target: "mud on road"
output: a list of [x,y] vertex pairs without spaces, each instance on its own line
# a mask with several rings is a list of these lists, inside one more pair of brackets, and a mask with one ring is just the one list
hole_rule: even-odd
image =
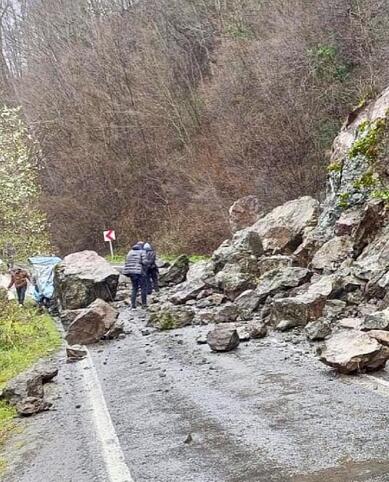
[[[141,312],[122,311],[121,317],[132,332],[124,339],[93,347],[90,351],[125,462],[135,482],[250,482],[283,481],[306,482],[327,481],[332,482],[389,481],[388,424],[389,373],[382,372],[372,377],[340,377],[318,362],[308,344],[296,334],[276,335],[242,344],[235,352],[220,354],[210,352],[208,346],[195,344],[200,332],[208,331],[210,327],[193,327],[165,332],[144,332],[145,320]],[[7,482],[84,482],[112,480],[112,474],[107,468],[93,421],[93,407],[88,402],[88,388],[84,383],[90,369],[84,365],[63,365],[58,385],[51,388],[56,410],[40,415],[28,422],[23,433],[15,439],[9,452],[11,473],[3,480]]]

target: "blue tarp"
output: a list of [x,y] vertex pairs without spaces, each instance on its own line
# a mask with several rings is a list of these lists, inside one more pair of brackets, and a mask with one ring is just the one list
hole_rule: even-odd
[[27,261],[32,265],[33,277],[35,285],[35,291],[34,296],[37,300],[42,296],[49,299],[53,298],[54,288],[53,282],[54,274],[54,267],[62,261],[61,258],[54,256],[36,256],[31,258]]

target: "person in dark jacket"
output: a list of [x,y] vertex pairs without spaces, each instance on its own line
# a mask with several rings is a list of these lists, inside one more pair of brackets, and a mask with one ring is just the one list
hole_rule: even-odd
[[137,293],[141,290],[141,297],[142,307],[147,307],[147,288],[146,275],[147,263],[146,254],[143,248],[143,242],[139,242],[131,248],[127,256],[123,271],[123,274],[130,277],[132,284],[131,304],[132,308],[136,308]]
[[147,292],[150,296],[153,290],[157,292],[159,291],[159,271],[156,262],[156,254],[154,248],[148,243],[144,243],[144,250],[146,254],[147,265],[146,272]]

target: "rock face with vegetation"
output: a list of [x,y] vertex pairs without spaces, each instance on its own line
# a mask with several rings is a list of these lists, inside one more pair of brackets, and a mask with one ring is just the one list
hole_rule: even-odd
[[[385,336],[370,336],[369,331],[381,333],[389,329],[389,242],[388,231],[389,209],[389,190],[387,166],[389,161],[389,121],[386,114],[389,109],[389,89],[374,101],[352,114],[335,141],[329,166],[327,193],[322,206],[313,198],[306,196],[288,202],[274,209],[253,224],[238,231],[215,251],[210,261],[190,270],[198,273],[175,287],[171,300],[183,309],[187,303],[193,316],[185,318],[185,323],[221,323],[209,337],[213,344],[228,347],[234,338],[232,332],[222,331],[220,327],[237,327],[250,338],[250,324],[259,323],[262,328],[257,332],[262,335],[268,328],[283,331],[298,328],[312,343],[326,339],[326,346],[321,356],[323,362],[345,373],[366,370],[380,369],[388,358]],[[220,295],[221,305],[215,306],[212,299]],[[184,323],[166,323],[178,327]],[[346,324],[345,319],[358,321]]]
[[69,310],[73,310],[85,308],[98,298],[105,301],[114,301],[118,285],[119,273],[103,258],[99,256],[94,251],[84,251],[66,256],[62,262],[56,267],[54,279],[55,291],[62,309]]

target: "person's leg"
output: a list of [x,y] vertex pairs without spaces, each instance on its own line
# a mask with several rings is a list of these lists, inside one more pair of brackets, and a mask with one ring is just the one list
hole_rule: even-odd
[[159,290],[159,273],[157,268],[154,268],[151,273],[152,277],[153,288],[155,292],[158,292]]
[[22,301],[22,289],[21,287],[17,287],[16,290],[18,302],[19,304],[23,304]]
[[147,276],[145,276],[141,275],[140,280],[141,298],[142,306],[145,307],[147,306],[147,293],[148,287]]
[[24,304],[27,288],[27,286],[25,286],[21,288],[21,302],[22,306]]
[[136,308],[136,303],[138,288],[139,287],[138,282],[137,275],[131,275],[130,277],[132,285],[131,302],[131,304],[132,308]]
[[152,292],[152,270],[149,268],[148,267],[146,274],[146,281],[147,293],[149,296]]

